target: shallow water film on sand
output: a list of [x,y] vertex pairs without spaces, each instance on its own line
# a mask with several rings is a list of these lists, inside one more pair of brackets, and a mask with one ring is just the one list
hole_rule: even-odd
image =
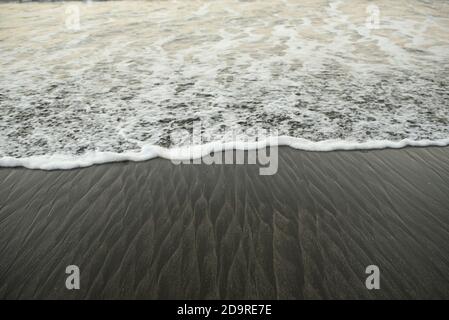
[[57,154],[78,156],[94,151],[123,152],[140,150],[143,145],[155,145],[170,148],[188,144],[191,137],[186,133],[176,140],[172,138],[177,131],[192,132],[194,125],[200,123],[202,142],[235,140],[250,141],[255,139],[250,130],[276,130],[278,135],[317,141],[332,140],[366,142],[376,140],[435,140],[449,138],[449,5],[447,1],[358,1],[277,0],[273,1],[146,1],[43,3],[0,3],[0,157],[24,157]]

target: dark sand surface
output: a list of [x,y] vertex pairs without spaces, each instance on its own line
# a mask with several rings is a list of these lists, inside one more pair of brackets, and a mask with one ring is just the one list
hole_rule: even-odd
[[[67,171],[46,171],[0,168],[0,298],[279,298],[449,298],[449,148],[408,148],[399,150],[308,152],[282,147],[279,151],[279,172],[272,176],[259,176],[258,165],[175,165],[163,158],[137,163],[114,163]],[[81,272],[81,289],[70,291],[65,288],[65,267],[72,264],[79,265]],[[381,290],[367,290],[365,268],[371,264],[379,265]]]

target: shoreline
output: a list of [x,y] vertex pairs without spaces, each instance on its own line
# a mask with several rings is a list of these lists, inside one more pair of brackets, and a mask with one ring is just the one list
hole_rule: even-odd
[[358,151],[374,151],[388,149],[400,149],[412,147],[449,147],[449,138],[432,140],[419,140],[405,139],[397,141],[383,140],[375,140],[364,142],[357,142],[341,140],[326,140],[317,142],[309,140],[287,136],[273,136],[260,141],[250,142],[233,141],[227,142],[216,142],[168,149],[157,145],[142,145],[140,151],[128,151],[120,153],[114,152],[88,152],[79,156],[60,154],[34,156],[17,158],[8,156],[0,157],[0,168],[10,168],[21,167],[34,170],[66,170],[89,167],[96,165],[130,161],[135,162],[142,162],[157,158],[178,162],[199,159],[207,157],[214,153],[245,151],[259,151],[263,149],[289,147],[296,150],[308,152]]
[[[271,176],[259,176],[259,165],[175,165],[168,160],[157,158],[142,162],[117,162],[70,170],[41,171],[22,168],[0,168],[0,299],[103,299],[107,298],[180,299],[432,299],[449,298],[449,154],[449,147],[417,147],[375,150],[318,152],[301,151],[288,147],[279,147],[279,171]],[[67,265],[79,265],[81,289],[70,291],[64,287]],[[376,264],[380,270],[380,290],[367,290],[365,267]]]

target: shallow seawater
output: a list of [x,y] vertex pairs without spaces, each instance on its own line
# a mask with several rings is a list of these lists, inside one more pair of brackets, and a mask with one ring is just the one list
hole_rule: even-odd
[[76,156],[93,151],[123,152],[140,150],[145,144],[172,148],[191,143],[195,126],[201,133],[201,143],[232,140],[253,141],[261,131],[271,135],[288,136],[317,142],[328,140],[367,142],[375,140],[436,140],[449,138],[449,2],[441,0],[373,1],[351,0],[343,1],[295,0],[259,1],[130,1],[91,3],[74,2],[60,3],[0,3],[0,157],[23,157],[57,154]]

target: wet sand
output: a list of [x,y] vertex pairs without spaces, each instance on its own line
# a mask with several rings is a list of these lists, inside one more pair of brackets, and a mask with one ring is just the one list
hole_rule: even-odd
[[[174,165],[169,160],[158,159],[137,163],[130,162],[107,164],[67,171],[44,171],[15,168],[0,168],[0,298],[72,299],[77,298],[188,298],[332,299],[351,298],[449,298],[449,148],[408,148],[397,150],[307,152],[280,147],[278,173],[272,176],[260,176],[258,165]],[[65,287],[65,267],[74,264],[81,270],[81,289],[69,291]],[[367,290],[365,268],[372,263],[380,268],[380,290]]]

